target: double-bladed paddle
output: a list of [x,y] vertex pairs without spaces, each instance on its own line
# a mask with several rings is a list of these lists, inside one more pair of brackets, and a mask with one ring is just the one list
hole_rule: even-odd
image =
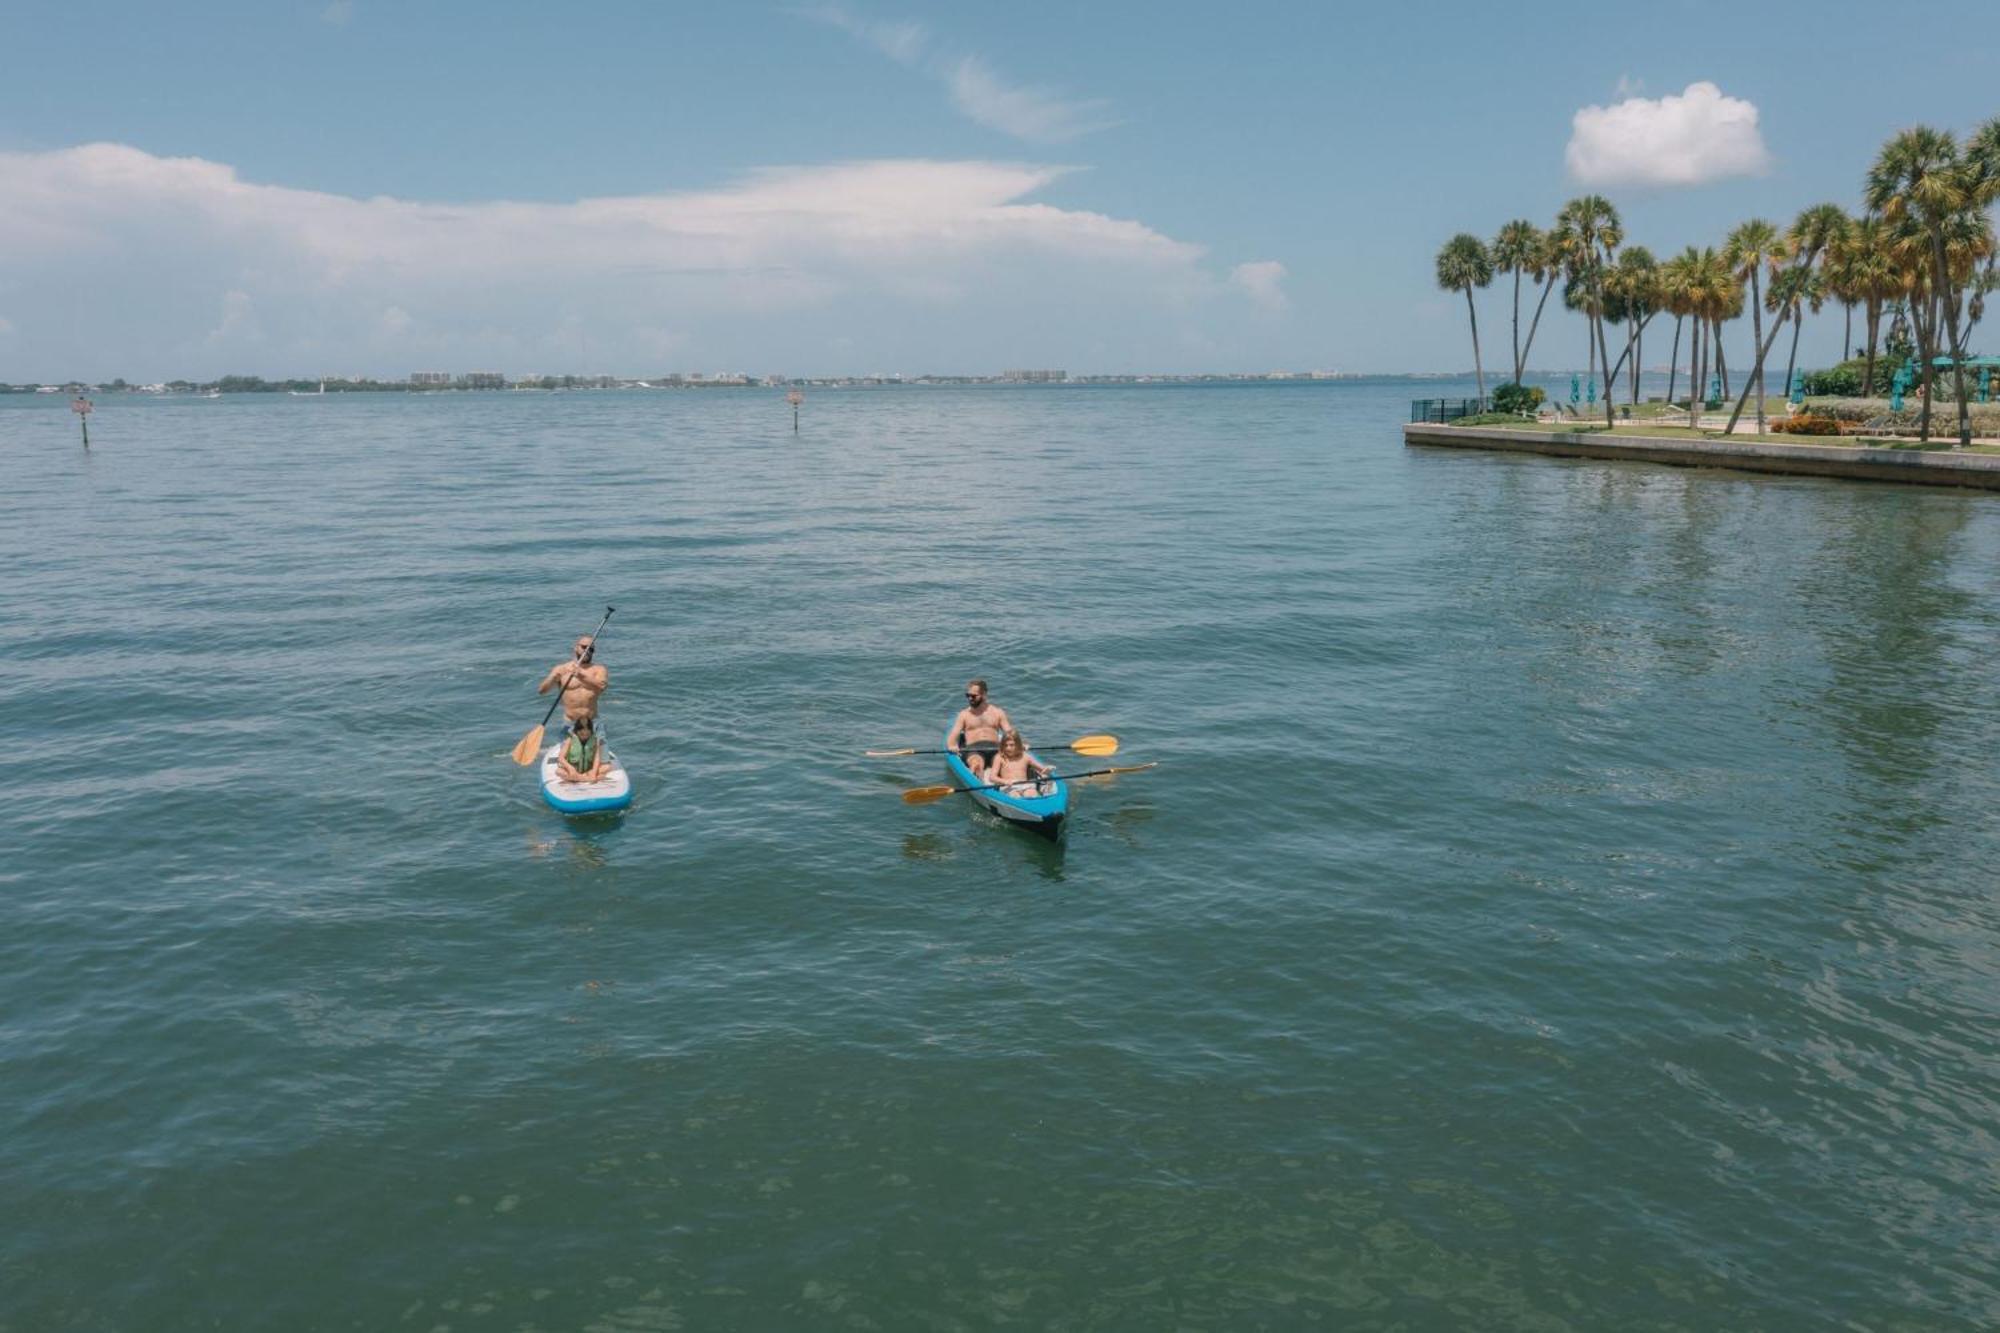
[[[1080,737],[1068,745],[1037,746],[1033,749],[1065,750],[1093,757],[1107,757],[1117,752],[1119,745],[1118,737],[1107,734],[1094,734]],[[877,758],[955,753],[944,749],[912,749],[870,750],[864,752],[864,757]]]
[[[512,750],[513,761],[519,765],[526,766],[533,762],[541,747],[545,734],[546,727],[561,702],[562,691],[559,687],[556,699],[552,702],[541,723],[525,734]],[[597,641],[616,607],[607,605],[605,615],[596,630],[590,636],[593,652]]]
[[[961,794],[1015,786],[1038,780],[1030,778],[1016,782],[994,783],[963,787],[942,785],[909,789],[902,793],[903,802],[911,804],[920,804],[933,802],[953,794]],[[1112,767],[1075,773],[1050,775],[1049,781],[1078,779],[1096,776],[1140,771],[1158,766],[1158,760],[1139,765]]]

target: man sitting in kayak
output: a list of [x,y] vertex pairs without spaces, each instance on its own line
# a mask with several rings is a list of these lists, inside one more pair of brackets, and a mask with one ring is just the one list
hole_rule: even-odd
[[556,766],[558,775],[563,781],[579,783],[593,782],[604,776],[606,767],[604,749],[596,734],[592,717],[584,716],[572,723],[568,736],[558,757]]
[[1028,757],[1024,739],[1018,731],[1011,731],[1004,737],[999,750],[984,775],[986,782],[1008,785],[1013,795],[1031,795],[1031,787],[1041,789],[1052,773],[1052,768]]
[[975,777],[982,777],[992,756],[999,750],[1001,739],[1012,730],[1011,720],[1003,709],[989,701],[986,681],[974,678],[966,687],[967,706],[959,712],[947,737],[946,747],[957,752]]
[[564,716],[572,724],[579,720],[596,716],[599,697],[608,686],[608,669],[593,663],[594,641],[590,636],[582,636],[575,643],[571,659],[552,668],[538,687],[537,693],[542,694],[559,685]]

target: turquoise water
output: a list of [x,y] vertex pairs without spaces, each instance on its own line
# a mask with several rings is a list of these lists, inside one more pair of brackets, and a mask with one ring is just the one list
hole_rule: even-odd
[[[1957,492],[1403,448],[1407,400],[1471,387],[1390,382],[1244,387],[813,392],[796,439],[780,395],[749,392],[101,401],[86,457],[61,401],[0,401],[9,497],[0,531],[0,734],[15,757],[0,836],[0,1329],[1029,1327],[1984,1328],[2000,1320],[1996,651],[2000,652],[2000,500]],[[1067,845],[1052,849],[956,802],[909,808],[897,791],[942,779],[936,759],[862,760],[864,747],[932,745],[974,673],[1039,741],[1110,730],[1149,772],[1080,785]],[[531,686],[609,602],[607,732],[640,784],[628,817],[565,823],[504,753],[541,714]]]

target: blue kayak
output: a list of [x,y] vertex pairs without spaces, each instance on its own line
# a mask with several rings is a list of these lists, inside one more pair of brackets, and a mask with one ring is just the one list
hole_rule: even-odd
[[[987,810],[1012,824],[1052,840],[1060,838],[1068,814],[1070,790],[1067,782],[1057,778],[1044,783],[1028,782],[1013,784],[1007,788],[968,792],[969,797]],[[983,786],[985,780],[975,777],[958,754],[949,751],[950,728],[946,733],[946,766],[948,775],[955,786]]]
[[582,815],[608,813],[622,810],[632,803],[633,793],[629,775],[614,753],[606,750],[607,772],[597,781],[586,783],[565,781],[559,775],[556,762],[563,746],[559,743],[548,748],[543,757],[540,770],[540,784],[543,797],[549,806],[567,815]]

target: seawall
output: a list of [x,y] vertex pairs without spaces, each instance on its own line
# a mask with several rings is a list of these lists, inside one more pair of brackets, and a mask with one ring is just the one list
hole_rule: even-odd
[[1563,457],[1635,461],[1686,467],[1715,467],[1747,471],[2000,490],[2000,455],[1872,448],[1825,444],[1779,444],[1761,441],[1712,440],[1582,432],[1550,432],[1414,423],[1404,425],[1405,445],[1535,453]]

